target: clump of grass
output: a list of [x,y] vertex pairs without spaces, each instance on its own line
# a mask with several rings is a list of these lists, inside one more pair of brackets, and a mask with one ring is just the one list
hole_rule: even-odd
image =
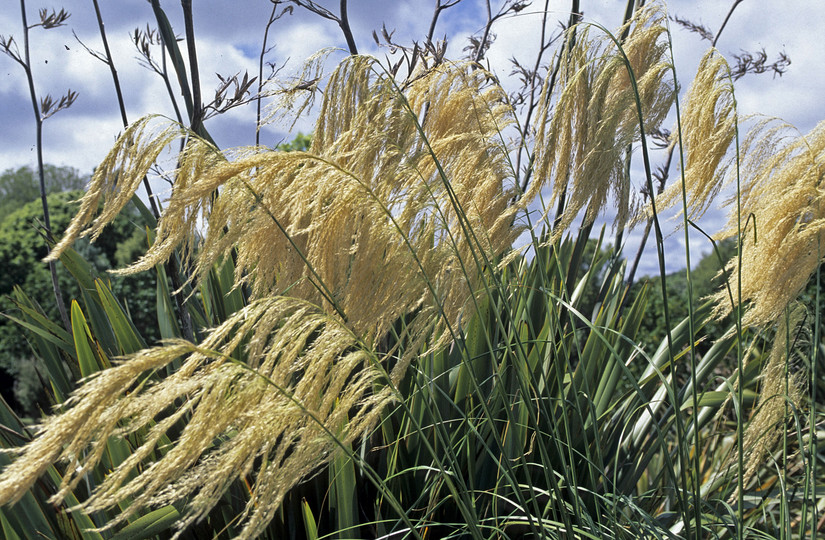
[[[155,241],[141,259],[121,273],[139,272],[166,261],[181,245],[201,280],[220,260],[235,254],[237,286],[249,287],[252,303],[209,334],[200,345],[172,342],[146,351],[93,378],[72,397],[75,405],[43,426],[43,433],[3,475],[0,502],[15,501],[55,459],[82,460],[53,499],[60,500],[96,465],[110,435],[122,436],[143,428],[170,406],[173,411],[82,506],[90,513],[132,499],[130,507],[109,528],[141,509],[189,498],[189,510],[180,523],[181,528],[207,515],[231,482],[248,475],[257,459],[265,458],[267,465],[258,470],[246,511],[245,537],[260,534],[290,489],[333,455],[338,444],[355,441],[372,430],[382,409],[397,397],[394,389],[419,351],[439,349],[451,339],[470,298],[479,289],[485,267],[509,250],[521,230],[515,222],[514,190],[499,132],[510,120],[500,88],[486,83],[485,73],[450,63],[417,77],[402,94],[371,58],[354,57],[343,62],[329,80],[310,152],[285,152],[242,149],[222,153],[203,140],[189,137],[179,160],[175,189],[159,219]],[[96,236],[129,200],[152,164],[167,146],[190,133],[176,124],[148,116],[130,126],[96,172],[76,218],[50,256],[54,260],[80,236]],[[153,465],[130,479],[132,468],[156,451],[159,439],[184,415],[189,419],[175,446]],[[379,352],[379,343],[403,316],[407,348]],[[182,358],[183,364],[172,376],[143,387],[146,376]],[[202,218],[207,225],[203,237],[197,233]],[[101,215],[91,220],[102,201]],[[325,432],[341,437],[337,444]],[[243,368],[230,359],[243,359]]]
[[[648,537],[726,534],[731,473],[703,474],[719,463],[715,451],[708,411],[714,370],[729,350],[733,332],[721,337],[700,360],[693,357],[704,305],[672,330],[657,351],[648,355],[633,342],[646,307],[646,290],[628,306],[621,264],[613,260],[602,275],[580,269],[588,238],[561,239],[582,212],[586,231],[612,198],[618,207],[616,226],[623,229],[636,212],[626,166],[630,147],[662,123],[675,100],[662,8],[655,4],[637,11],[617,37],[595,37],[581,25],[563,50],[557,79],[544,85],[531,162],[533,182],[521,193],[504,134],[517,117],[496,79],[473,64],[437,63],[401,84],[369,58],[353,56],[330,75],[309,151],[279,152],[255,147],[223,151],[174,122],[151,116],[132,123],[97,170],[79,213],[49,258],[67,257],[74,239],[97,235],[129,203],[149,169],[170,145],[183,140],[173,189],[146,254],[122,273],[145,271],[181,255],[203,297],[213,275],[231,263],[227,289],[244,289],[244,303],[196,343],[178,338],[128,356],[87,379],[0,476],[0,505],[16,501],[59,459],[70,463],[51,501],[69,499],[104,463],[113,439],[135,441],[128,457],[102,475],[78,508],[91,513],[129,504],[100,528],[108,530],[152,508],[186,503],[176,534],[216,513],[229,491],[240,484],[239,538],[264,534],[301,484],[329,472],[327,485],[339,534],[485,537],[495,535]],[[728,269],[742,294],[717,296],[716,316],[745,307],[745,325],[773,325],[799,291],[800,278],[819,262],[821,168],[825,129],[821,125],[810,136],[775,145],[779,131],[761,126],[744,143],[742,208],[760,235],[740,237],[740,257]],[[702,61],[682,118],[685,184],[664,193],[662,202],[673,205],[681,192],[686,216],[701,216],[734,166],[723,162],[738,127],[726,63],[712,50]],[[781,328],[766,368],[759,408],[740,442],[751,449],[747,469],[740,466],[738,484],[755,473],[776,442],[787,404],[800,405],[800,378],[788,377],[786,335]],[[545,189],[561,212],[552,227],[544,211],[526,255],[511,248]],[[691,349],[690,391],[681,385],[679,361]],[[580,312],[587,287],[598,289],[592,316]],[[304,499],[299,506],[309,536],[318,528]],[[747,527],[740,502],[738,535]],[[726,380],[719,392],[729,397],[733,384]],[[741,379],[736,407],[744,407]],[[591,264],[603,256],[598,243]],[[738,218],[725,234],[738,232]]]

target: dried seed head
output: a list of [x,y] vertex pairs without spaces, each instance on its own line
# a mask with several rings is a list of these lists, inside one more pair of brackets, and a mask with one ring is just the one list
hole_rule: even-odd
[[804,379],[799,373],[789,373],[788,345],[793,343],[795,332],[804,315],[804,309],[798,308],[777,324],[776,336],[767,362],[762,369],[758,401],[756,411],[750,420],[744,435],[743,447],[746,459],[746,468],[743,481],[747,483],[765,463],[765,458],[773,451],[786,428],[786,413],[801,405],[803,397]]
[[611,196],[618,204],[615,225],[622,228],[633,212],[634,203],[629,180],[624,172],[624,155],[628,146],[640,138],[637,95],[639,100],[645,131],[657,129],[669,110],[675,95],[673,83],[665,78],[670,69],[666,41],[659,39],[665,31],[662,21],[665,15],[656,4],[639,10],[629,24],[630,30],[620,52],[612,37],[593,38],[589,27],[581,25],[576,26],[575,41],[565,51],[553,92],[548,92],[549,78],[543,93],[537,126],[534,180],[526,198],[533,199],[542,187],[552,185],[551,207],[561,197],[566,197],[566,206],[553,238],[559,238],[581,211],[585,211],[585,223],[591,223],[604,208]]
[[[738,269],[741,263],[742,301],[748,305],[743,320],[746,325],[772,324],[780,318],[788,305],[799,295],[825,254],[825,190],[822,182],[825,175],[825,120],[805,136],[794,135],[788,125],[767,118],[751,130],[742,147],[742,166],[741,213],[747,224],[742,233],[742,255],[730,262],[728,268],[733,285],[739,280]],[[728,227],[719,237],[736,236],[738,229],[735,200],[731,200]],[[715,295],[717,301],[716,316],[726,316],[733,308],[726,292]]]
[[[681,139],[685,162],[684,179],[689,219],[698,219],[705,213],[723,186],[729,164],[725,159],[729,148],[735,137],[737,118],[729,65],[715,49],[709,49],[700,62],[697,74],[689,90],[681,116]],[[657,212],[677,205],[681,206],[682,185],[680,181],[672,183],[656,200]]]

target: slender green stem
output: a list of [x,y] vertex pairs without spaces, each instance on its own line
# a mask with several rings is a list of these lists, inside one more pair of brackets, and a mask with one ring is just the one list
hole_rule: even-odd
[[[691,274],[689,211],[687,199],[687,190],[685,178],[685,160],[681,118],[680,101],[677,93],[675,97],[675,107],[679,148],[680,170],[680,181],[682,201],[682,212],[685,247],[687,294],[689,345],[689,355],[693,428],[693,466],[692,475],[693,507],[695,523],[695,535],[697,540],[701,540],[702,530],[702,506],[700,489],[701,485],[701,435],[699,427],[699,421],[698,382],[696,361],[694,311],[694,295]],[[668,40],[671,57],[671,63],[675,89],[679,88],[671,37]],[[668,23],[668,35],[670,36],[669,21]],[[653,196],[651,191],[651,201]]]
[[[803,507],[803,516],[810,500],[811,508],[811,540],[817,540],[818,524],[818,509],[816,497],[817,463],[816,453],[818,448],[817,441],[817,405],[818,365],[820,360],[821,342],[822,338],[821,333],[821,297],[822,251],[821,240],[818,238],[817,247],[818,259],[820,263],[817,269],[816,277],[815,314],[814,322],[813,353],[811,357],[810,401],[809,420],[808,424],[810,433],[809,439],[808,458],[810,473],[806,475],[805,500]],[[804,529],[806,521],[803,517],[802,529]]]
[[[615,42],[627,67],[630,83],[634,91],[637,116],[640,120],[640,144],[642,152],[646,183],[650,195],[651,209],[655,234],[661,286],[664,295],[666,295],[667,287],[666,269],[664,251],[664,239],[658,217],[654,193],[653,178],[648,147],[646,143],[646,131],[644,125],[644,116],[636,78],[631,67],[631,63],[619,41],[608,32],[608,34]],[[666,339],[671,371],[675,371],[675,357],[671,329],[671,320],[666,297],[663,302],[663,312],[666,331]],[[687,536],[690,536],[689,504],[684,490],[679,490],[680,502]],[[688,460],[686,456],[687,449],[679,448],[678,452],[683,486],[687,487],[686,472],[688,465]],[[677,438],[684,441],[684,430],[681,415],[677,413],[676,419]],[[678,408],[678,403],[674,402],[673,407]]]
[[742,258],[743,236],[741,200],[741,183],[739,125],[738,114],[735,118],[735,136],[736,194],[737,228],[737,289],[735,313],[737,338],[736,340],[737,358],[736,427],[737,431],[737,517],[738,521],[737,534],[737,540],[744,540],[744,446],[744,363],[742,341],[743,337],[742,320],[743,313],[742,298]]
[[[787,307],[784,314],[785,336],[785,362],[783,368],[783,415],[781,423],[782,437],[782,485],[787,487],[788,473],[788,432],[787,425],[789,413],[788,403],[790,398],[789,391],[789,365],[791,358],[791,349],[790,336],[791,332],[790,323],[790,311]],[[783,488],[781,492],[780,501],[780,513],[781,535],[782,539],[789,538],[791,526],[789,512],[789,502],[787,496],[787,490]]]

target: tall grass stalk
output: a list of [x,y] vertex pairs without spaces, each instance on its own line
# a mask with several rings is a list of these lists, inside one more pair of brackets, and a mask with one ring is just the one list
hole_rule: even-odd
[[[651,211],[655,233],[661,288],[665,296],[667,288],[666,268],[664,252],[664,239],[658,217],[655,200],[652,169],[647,144],[642,105],[636,79],[629,60],[624,51],[620,42],[606,29],[601,29],[614,40],[628,70],[628,75],[635,99],[636,111],[639,122],[640,145],[645,173],[645,180],[649,194]],[[671,321],[668,302],[663,302],[667,348],[672,372],[675,376],[675,356],[671,331]],[[689,506],[686,493],[679,489],[679,496],[684,526],[690,537],[690,529]],[[679,444],[680,449],[678,453],[680,466],[679,468],[683,487],[687,487],[686,475],[688,460],[686,456],[687,449],[683,450]],[[685,440],[684,431],[681,415],[677,412],[676,419],[677,438],[681,441]],[[693,343],[692,318],[688,317],[690,342]],[[677,401],[674,394],[672,398],[672,407],[677,408]],[[697,536],[701,528],[701,522],[697,521],[695,525],[697,529]]]
[[[3,41],[4,52],[19,64],[25,72],[35,123],[35,145],[40,192],[43,214],[46,243],[54,241],[46,190],[43,153],[43,122],[49,116],[71,106],[78,95],[70,90],[59,102],[53,102],[48,95],[38,103],[38,95],[35,87],[30,54],[30,30],[38,26],[48,29],[61,26],[70,15],[62,10],[58,13],[53,12],[50,16],[46,10],[41,10],[41,21],[31,27],[28,23],[25,0],[20,0],[20,12],[23,36],[23,52],[21,57],[20,52],[11,48],[13,41]],[[57,274],[56,265],[51,261],[49,268],[55,302],[62,321],[65,328],[70,328],[70,324]]]
[[[676,115],[676,142],[679,146],[680,182],[682,205],[682,225],[685,243],[685,274],[687,285],[687,291],[688,333],[694,337],[696,321],[694,310],[694,301],[693,282],[691,278],[690,238],[691,223],[689,218],[690,212],[688,201],[686,176],[685,143],[682,133],[682,114],[679,97],[677,95],[674,104]],[[699,425],[699,383],[697,375],[696,358],[696,342],[691,338],[689,351],[690,373],[691,407],[693,423],[693,459],[692,474],[693,508],[697,540],[701,538],[703,530],[702,523],[702,506],[700,490],[701,480],[701,457],[698,449],[702,448]],[[670,22],[667,20],[668,41],[675,84],[678,88],[678,77],[676,71],[676,62],[673,50],[673,41],[670,28]],[[715,108],[717,104],[713,101],[707,105]],[[666,296],[666,290],[663,282],[662,291]],[[691,148],[691,152],[696,152],[696,148]],[[654,197],[651,190],[651,203]],[[652,183],[648,188],[652,190]],[[735,101],[733,106],[735,111]]]
[[[735,125],[736,210],[737,222],[737,270],[736,274],[737,282],[737,292],[734,313],[736,324],[737,337],[736,341],[737,361],[736,399],[735,403],[737,442],[737,536],[737,540],[743,540],[745,534],[744,525],[744,428],[745,421],[744,412],[744,371],[742,333],[743,308],[742,303],[742,258],[743,236],[741,202],[741,186],[739,122],[737,117]],[[754,221],[754,235],[756,235],[756,225]]]
[[[689,353],[691,389],[694,444],[692,477],[693,499],[693,507],[696,539],[700,540],[703,528],[700,495],[700,481],[701,471],[699,449],[701,447],[698,420],[698,383],[696,367],[696,358],[695,341],[691,338]],[[678,94],[674,101],[677,126],[677,140],[679,147],[680,177],[683,213],[682,211],[685,247],[685,272],[687,284],[688,331],[690,336],[695,336],[694,294],[691,276],[690,241],[689,234],[687,189],[685,179],[685,163],[680,104]],[[673,53],[672,38],[669,21],[667,21],[668,40],[671,59],[673,76],[677,88],[678,80],[675,65],[676,61]],[[651,192],[651,206],[654,200],[652,181],[647,185]],[[662,292],[666,295],[665,283],[662,282]]]
[[[806,474],[805,491],[800,530],[804,531],[807,524],[807,516],[810,500],[811,526],[811,539],[816,540],[818,531],[818,509],[816,496],[817,490],[817,418],[817,395],[818,365],[820,360],[821,348],[820,343],[822,338],[821,331],[821,268],[821,264],[816,273],[816,284],[814,308],[814,329],[810,355],[811,363],[810,394],[810,407],[808,423],[809,434],[808,451],[806,462],[806,470],[810,470],[810,474]],[[817,241],[817,252],[819,260],[823,259],[821,241]]]

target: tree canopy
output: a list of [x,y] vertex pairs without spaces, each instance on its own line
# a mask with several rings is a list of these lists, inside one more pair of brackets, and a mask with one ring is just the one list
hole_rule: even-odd
[[[39,199],[40,195],[40,189],[36,171],[27,165],[15,169],[11,168],[7,169],[0,175],[0,216],[5,216],[26,203]],[[84,189],[89,177],[81,174],[77,169],[70,167],[64,167],[46,164],[44,170],[46,193],[53,193]]]
[[[8,199],[2,198],[0,218],[0,296],[0,313],[15,316],[16,308],[9,296],[17,285],[47,313],[53,320],[59,320],[52,290],[48,266],[41,261],[49,251],[41,225],[43,213],[35,173],[29,166],[5,171],[0,177],[0,190]],[[0,317],[0,368],[6,375],[0,375],[0,392],[22,413],[30,413],[36,402],[36,390],[40,385],[30,347],[20,328],[6,317]],[[133,209],[116,220],[94,245],[83,239],[74,246],[100,273],[132,262],[145,243],[145,233],[132,222],[138,213]],[[77,187],[85,185],[87,179],[71,168],[48,165],[46,169],[46,183],[51,192],[47,197],[54,236],[60,236],[78,209],[75,201],[84,195]],[[157,337],[154,320],[154,274],[111,278],[114,292],[127,299],[136,323],[152,337]],[[57,276],[67,305],[81,294],[76,282],[60,264]]]

